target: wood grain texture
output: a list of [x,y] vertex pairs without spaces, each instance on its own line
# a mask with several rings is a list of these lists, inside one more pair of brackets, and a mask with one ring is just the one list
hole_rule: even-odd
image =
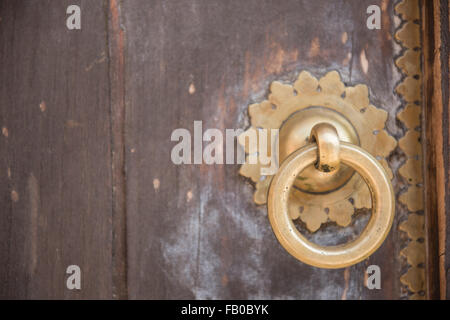
[[423,38],[425,39],[424,64],[426,79],[424,83],[425,113],[424,122],[426,144],[424,144],[426,157],[425,169],[426,175],[426,210],[428,241],[427,246],[427,269],[429,293],[429,298],[449,299],[450,295],[450,279],[449,274],[450,258],[447,253],[450,246],[449,226],[450,216],[450,169],[449,165],[450,147],[449,132],[450,128],[449,93],[449,2],[445,0],[435,0],[423,3],[422,11],[424,18]]
[[[371,102],[389,111],[388,130],[397,138],[404,135],[394,122],[398,100],[392,91],[398,79],[393,65],[392,16],[392,1],[375,1],[383,10],[382,31],[371,31],[366,28],[366,9],[373,1],[190,1],[125,1],[121,7],[126,43],[125,67],[127,216],[128,276],[129,298],[274,298],[299,299],[306,298],[351,299],[370,298],[393,299],[400,297],[399,280],[400,274],[398,221],[404,217],[400,206],[393,229],[383,246],[368,260],[348,269],[338,270],[317,269],[301,263],[287,254],[277,242],[270,228],[265,207],[257,207],[252,200],[253,187],[238,174],[239,165],[194,165],[176,166],[171,162],[170,153],[175,143],[170,141],[172,130],[185,127],[192,132],[194,120],[202,120],[204,129],[246,128],[248,119],[246,112],[248,104],[262,100],[272,80],[292,81],[301,70],[306,69],[320,76],[333,69],[338,70],[347,84],[365,83],[371,88]],[[369,290],[363,286],[366,265],[377,264],[383,269],[382,290]],[[402,189],[401,182],[394,180],[396,193]],[[399,160],[395,153],[390,159],[394,167]],[[323,233],[323,237],[333,237],[330,230]]]
[[111,156],[112,162],[112,188],[113,206],[112,210],[113,227],[112,231],[113,237],[113,297],[119,299],[126,299],[128,295],[127,292],[127,262],[126,229],[127,231],[126,207],[125,203],[126,199],[125,152],[125,115],[124,58],[124,44],[125,40],[123,31],[121,25],[118,1],[114,0],[108,1],[108,37],[109,59],[110,100],[111,106],[111,122],[112,152]]
[[[297,261],[282,249],[271,230],[265,207],[252,203],[253,185],[238,174],[239,165],[174,165],[169,157],[175,142],[170,141],[172,130],[185,127],[192,132],[194,120],[203,120],[203,128],[234,129],[248,127],[247,105],[266,98],[269,84],[276,79],[292,83],[301,70],[308,70],[318,77],[337,69],[346,85],[368,84],[372,104],[388,111],[387,131],[397,139],[405,135],[395,118],[401,102],[393,91],[400,78],[395,66],[393,0],[348,0],[344,1],[206,0],[183,1],[177,0],[77,1],[82,11],[82,31],[68,31],[65,25],[66,7],[74,1],[3,0],[0,4],[0,155],[0,298],[126,298],[315,299],[404,299],[399,280],[402,270],[399,254],[404,238],[398,230],[399,223],[405,220],[407,210],[399,204],[392,230],[382,247],[366,261],[346,269],[328,270],[314,268]],[[82,291],[70,291],[65,288],[66,266],[77,263],[82,269]],[[364,286],[366,267],[372,264],[380,265],[382,272],[382,290],[369,290]],[[366,8],[376,3],[382,8],[382,30],[366,29]],[[405,157],[396,149],[388,159],[395,174],[393,182],[396,196],[406,187],[395,173]],[[332,241],[340,228],[327,226],[313,237],[319,241]],[[360,213],[357,222],[344,231],[354,234],[368,214]]]
[[442,112],[443,144],[444,169],[443,173],[445,181],[444,189],[445,195],[445,221],[446,225],[445,240],[445,269],[440,271],[446,275],[446,299],[450,299],[450,255],[446,254],[450,247],[450,228],[446,227],[450,225],[450,95],[449,97],[450,83],[449,79],[450,73],[449,67],[450,61],[450,28],[449,11],[450,9],[448,0],[441,0],[439,4],[440,8],[440,18],[441,30],[440,34],[441,42],[441,51],[440,55],[441,65],[441,81],[440,85],[442,89],[442,97],[441,97],[443,113]]
[[[105,11],[102,1],[76,1],[82,8],[82,29],[69,31],[66,26],[66,9],[73,1],[6,1],[0,1],[0,126],[4,129],[0,139],[0,284],[0,297],[9,299],[108,298],[112,296],[111,175],[111,149],[108,66],[106,58],[108,54]],[[81,290],[70,291],[66,287],[66,268],[73,264],[79,265],[82,273]]]

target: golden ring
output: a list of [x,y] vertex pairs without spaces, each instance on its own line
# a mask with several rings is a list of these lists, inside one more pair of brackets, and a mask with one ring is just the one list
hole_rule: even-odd
[[299,260],[310,265],[323,268],[343,268],[358,263],[366,258],[379,248],[388,234],[392,225],[395,212],[395,208],[393,188],[385,171],[376,159],[366,151],[356,145],[340,141],[340,160],[355,169],[365,181],[369,187],[372,200],[372,215],[367,225],[358,238],[351,242],[334,246],[323,246],[310,242],[297,230],[288,214],[288,202],[290,191],[298,174],[317,161],[318,148],[316,144],[310,144],[299,149],[286,158],[271,182],[268,197],[268,212],[270,223],[277,238],[283,247],[293,256]]

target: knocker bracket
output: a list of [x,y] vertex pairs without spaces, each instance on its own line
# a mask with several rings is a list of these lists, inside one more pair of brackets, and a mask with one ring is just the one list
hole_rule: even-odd
[[[387,163],[386,158],[396,146],[397,141],[384,130],[387,112],[370,104],[367,86],[360,84],[353,86],[345,86],[337,71],[332,71],[318,79],[306,71],[302,71],[293,85],[285,84],[276,81],[271,84],[268,100],[253,104],[248,107],[251,125],[247,131],[259,128],[279,129],[279,165],[292,153],[309,143],[311,131],[316,124],[323,122],[330,124],[335,128],[340,140],[360,147],[376,158],[384,168],[391,180],[392,173]],[[289,215],[292,220],[300,219],[311,233],[317,231],[323,223],[332,222],[344,227],[350,225],[355,209],[373,207],[369,189],[361,177],[346,164],[341,164],[334,174],[318,170],[312,165],[305,169],[295,180],[289,200]],[[240,174],[251,179],[255,184],[254,202],[261,205],[267,203],[268,190],[273,176],[260,176],[261,164],[251,164],[247,162],[240,168]]]
[[[253,200],[258,204],[267,204],[269,219],[277,239],[288,252],[299,260],[317,267],[330,268],[341,268],[360,262],[374,252],[382,243],[390,230],[394,215],[395,200],[391,183],[392,174],[385,159],[396,146],[396,140],[384,130],[387,115],[385,111],[370,104],[367,85],[346,87],[334,70],[318,80],[309,73],[302,71],[293,86],[273,81],[268,100],[248,106],[252,125],[242,136],[248,135],[249,130],[266,129],[278,129],[278,161],[281,166],[273,176],[260,177],[262,163],[251,164],[247,162],[241,166],[240,174],[250,178],[257,184]],[[340,226],[348,226],[351,222],[355,208],[372,208],[372,214],[368,223],[357,239],[345,244],[333,246],[322,246],[309,241],[296,229],[293,220],[301,219],[311,233],[317,231],[323,223],[331,221]],[[245,148],[245,139],[238,139]]]
[[327,123],[319,123],[312,128],[310,137],[309,141],[317,144],[318,148],[318,158],[315,164],[316,169],[322,172],[329,173],[329,175],[335,174],[339,171],[340,163],[340,143],[338,134],[335,128],[331,125]]

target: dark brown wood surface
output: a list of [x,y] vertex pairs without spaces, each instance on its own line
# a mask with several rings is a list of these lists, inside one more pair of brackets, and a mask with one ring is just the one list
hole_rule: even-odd
[[[102,1],[21,1],[5,0],[0,2],[0,123],[3,133],[0,140],[0,298],[168,298],[363,299],[390,299],[405,298],[399,279],[404,270],[399,254],[404,236],[398,230],[398,224],[406,219],[406,209],[399,204],[392,230],[382,247],[366,261],[346,269],[328,270],[314,268],[297,261],[282,249],[271,230],[265,207],[252,203],[253,186],[238,174],[239,165],[174,165],[170,160],[172,130],[185,127],[192,132],[194,120],[203,120],[203,128],[234,129],[248,127],[247,105],[264,99],[273,80],[292,82],[301,70],[308,70],[318,77],[336,69],[348,86],[363,83],[369,85],[371,102],[389,113],[387,129],[397,140],[405,133],[394,117],[402,104],[393,91],[400,78],[394,64],[393,1],[384,0],[324,1],[215,0],[177,1],[116,0]],[[364,286],[365,270],[372,263],[382,268],[382,290],[369,290]],[[82,12],[82,30],[67,30],[65,10],[69,4],[80,4]],[[82,290],[67,291],[65,270],[72,263],[82,268]],[[366,8],[377,3],[382,9],[382,30],[366,29]],[[388,160],[395,170],[405,158],[397,148]],[[405,190],[403,180],[395,177],[393,182],[396,195]],[[329,237],[337,230],[329,227],[320,234]],[[341,41],[345,32],[349,40]]]
[[[396,80],[392,74],[393,54],[390,19],[383,19],[384,24],[381,32],[366,29],[366,8],[374,1],[192,1],[125,1],[121,8],[126,44],[125,72],[126,144],[128,259],[128,289],[130,298],[305,298],[354,299],[375,297],[382,298],[398,298],[400,273],[396,245],[398,232],[392,232],[382,248],[366,262],[341,270],[322,270],[308,266],[294,259],[282,249],[272,233],[264,206],[256,207],[252,200],[253,187],[238,174],[239,166],[175,165],[170,161],[170,152],[175,143],[170,142],[171,132],[177,128],[186,128],[192,132],[194,120],[203,120],[203,128],[246,128],[247,104],[262,100],[267,93],[270,82],[277,79],[292,81],[300,70],[308,69],[318,76],[337,68],[346,83],[366,83],[372,89],[373,102],[391,112],[389,127],[393,134],[402,135],[394,122],[396,100],[392,92]],[[383,268],[382,291],[370,291],[363,286],[365,266],[374,263]],[[370,75],[361,70],[360,56],[364,49],[370,61]],[[392,14],[392,3],[385,2],[385,15]],[[345,31],[350,39],[343,45],[341,38]],[[355,58],[345,64],[349,51]],[[195,93],[189,94],[191,83],[195,88]]]
[[[0,124],[3,133],[0,137],[0,265],[0,298],[111,298],[112,287],[111,148],[110,109],[107,34],[105,27],[107,23],[103,5],[99,2],[80,1],[84,12],[81,31],[69,31],[66,27],[66,9],[71,1],[0,1]],[[71,291],[66,288],[66,268],[71,264],[79,265],[82,271],[82,291]]]
[[423,30],[424,46],[424,63],[426,79],[424,83],[425,109],[424,125],[425,129],[424,136],[426,140],[424,152],[426,156],[425,170],[426,174],[426,204],[427,230],[429,235],[427,249],[428,282],[431,289],[428,296],[435,299],[439,298],[446,299],[450,298],[450,257],[448,253],[450,246],[450,188],[450,143],[449,136],[450,124],[449,93],[449,49],[450,45],[449,2],[445,0],[435,0],[423,3],[422,12],[425,21]]

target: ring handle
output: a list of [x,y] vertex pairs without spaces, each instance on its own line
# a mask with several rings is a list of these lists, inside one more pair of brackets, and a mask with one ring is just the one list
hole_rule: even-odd
[[334,269],[346,267],[357,263],[365,259],[378,249],[387,236],[391,228],[395,212],[395,206],[393,188],[385,171],[376,159],[365,150],[355,145],[341,141],[339,153],[340,161],[356,170],[367,184],[369,188],[372,200],[372,214],[368,223],[358,238],[351,242],[334,246],[323,246],[310,242],[296,229],[288,213],[288,203],[289,195],[297,175],[310,165],[314,164],[317,160],[318,148],[317,144],[309,144],[294,152],[285,159],[271,183],[268,195],[268,214],[271,225],[278,240],[285,249],[293,256],[303,262],[317,267]]

